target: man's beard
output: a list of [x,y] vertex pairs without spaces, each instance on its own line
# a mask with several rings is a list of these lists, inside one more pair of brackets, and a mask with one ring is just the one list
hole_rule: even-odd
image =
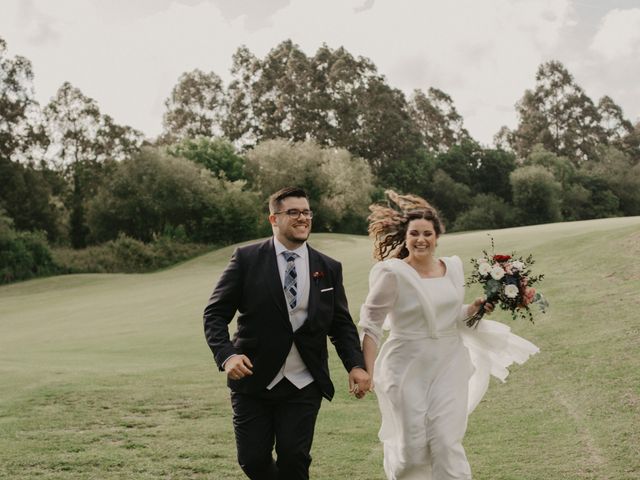
[[303,238],[294,236],[293,232],[289,233],[288,232],[285,234],[285,238],[292,243],[299,245],[302,245],[308,239],[310,232],[310,225],[304,225],[307,227],[306,234]]

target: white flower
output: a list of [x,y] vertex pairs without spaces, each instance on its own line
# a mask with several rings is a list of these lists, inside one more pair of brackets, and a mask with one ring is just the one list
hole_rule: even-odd
[[492,278],[496,280],[499,280],[503,278],[505,274],[505,272],[502,267],[498,266],[500,265],[495,265],[490,271]]
[[488,263],[481,263],[478,268],[479,273],[484,276],[489,274],[491,272],[492,268]]
[[518,294],[518,287],[515,285],[511,284],[504,286],[504,291],[505,295],[509,298],[516,298]]
[[479,257],[478,259],[477,257],[477,263],[479,264],[488,263],[488,262],[487,258],[483,257]]
[[519,261],[513,261],[511,264],[513,270],[521,271],[523,270],[525,265],[523,262]]

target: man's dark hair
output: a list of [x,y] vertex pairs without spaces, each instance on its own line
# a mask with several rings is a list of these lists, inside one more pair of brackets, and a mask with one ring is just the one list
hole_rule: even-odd
[[296,187],[286,187],[272,194],[269,198],[269,210],[272,214],[280,209],[282,200],[289,197],[308,198],[306,192],[302,188]]

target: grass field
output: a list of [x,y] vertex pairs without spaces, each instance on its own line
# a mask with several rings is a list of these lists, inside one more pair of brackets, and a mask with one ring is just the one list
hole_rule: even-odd
[[[236,463],[228,394],[223,375],[218,373],[203,337],[201,316],[206,300],[233,248],[225,248],[161,272],[141,275],[77,275],[48,278],[0,287],[0,479],[243,479]],[[546,279],[541,287],[553,306],[534,326],[499,313],[495,316],[541,347],[541,353],[522,366],[514,367],[506,385],[494,381],[483,401],[470,418],[465,444],[475,479],[508,480],[575,479],[640,480],[640,219],[635,217],[518,228],[492,232],[500,251],[533,252]],[[346,376],[332,350],[331,362],[337,393],[333,402],[323,402],[313,449],[312,479],[383,480],[381,449],[376,437],[380,418],[373,395],[359,402],[347,395]],[[310,244],[342,261],[351,309],[355,316],[366,294],[371,246],[367,237],[314,234]],[[490,244],[485,232],[443,235],[439,248],[440,255],[459,254],[465,262]]]

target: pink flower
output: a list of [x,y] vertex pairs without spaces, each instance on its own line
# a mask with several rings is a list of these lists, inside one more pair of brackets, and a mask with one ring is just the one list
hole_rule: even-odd
[[531,287],[526,287],[524,293],[523,303],[525,306],[528,305],[533,302],[536,292],[535,288]]

